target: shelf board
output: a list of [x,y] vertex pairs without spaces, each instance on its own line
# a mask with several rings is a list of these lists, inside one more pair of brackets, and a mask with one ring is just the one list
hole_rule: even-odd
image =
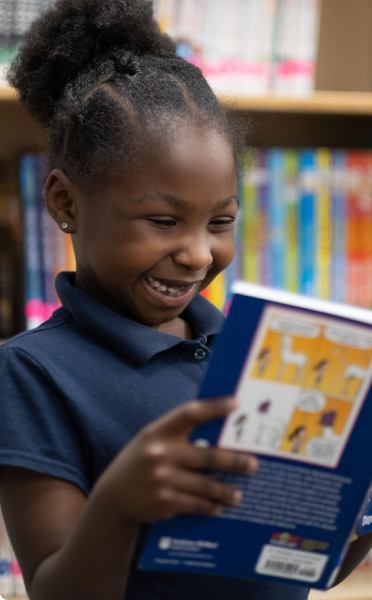
[[[372,115],[372,92],[345,92],[317,91],[307,97],[283,97],[274,95],[260,96],[236,96],[236,97],[220,95],[220,98],[223,103],[233,103],[236,109],[257,112],[278,112],[340,114],[349,114]],[[0,101],[9,101],[17,99],[17,93],[5,83],[0,83]]]
[[372,115],[372,92],[344,92],[318,91],[307,97],[283,97],[272,95],[257,97],[252,97],[220,98],[228,102],[232,101],[236,109],[258,112],[316,113],[322,114],[337,114]]
[[0,85],[0,101],[4,101],[15,100],[17,99],[17,94],[15,90],[3,82],[1,82]]
[[372,600],[372,567],[362,567],[353,572],[350,576],[339,585],[325,592],[316,590],[311,590],[309,597],[309,600]]

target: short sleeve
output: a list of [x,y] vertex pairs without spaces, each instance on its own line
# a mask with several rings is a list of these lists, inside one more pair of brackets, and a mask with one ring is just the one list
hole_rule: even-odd
[[76,484],[88,495],[90,488],[84,458],[84,454],[77,434],[61,396],[53,387],[51,381],[43,367],[27,352],[21,348],[5,345],[0,350],[0,465],[19,466],[65,479]]

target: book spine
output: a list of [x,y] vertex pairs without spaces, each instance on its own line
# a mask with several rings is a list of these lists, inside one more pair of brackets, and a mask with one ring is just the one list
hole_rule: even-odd
[[220,310],[222,311],[224,307],[226,295],[225,272],[222,272],[214,279],[208,287],[208,300],[213,304]]
[[269,196],[267,151],[261,149],[257,151],[257,164],[258,168],[257,172],[258,186],[258,234],[259,260],[260,270],[258,279],[261,284],[268,286],[270,278],[269,261],[268,223]]
[[26,295],[25,304],[26,326],[28,330],[36,327],[44,321],[44,297],[42,275],[42,263],[40,243],[41,235],[40,235],[38,183],[37,179],[36,160],[35,156],[31,154],[25,154],[20,161],[20,185],[23,211],[25,258],[25,279]]
[[296,61],[296,69],[294,87],[294,95],[307,95],[312,92],[314,86],[316,61],[320,15],[320,0],[300,0],[300,20],[298,30],[298,47]]
[[299,292],[306,295],[315,295],[315,246],[314,239],[315,235],[314,210],[314,203],[316,187],[316,178],[315,151],[309,149],[300,151],[300,170],[299,183],[300,187],[299,198],[299,238],[300,242],[299,251]]
[[346,250],[346,239],[345,235],[346,227],[346,152],[342,150],[335,150],[332,156],[332,190],[331,194],[332,198],[332,227],[333,231],[332,240],[332,273],[331,277],[332,281],[332,300],[343,303],[346,299],[346,289],[345,285],[346,269],[346,260],[345,256]]
[[253,156],[251,167],[248,172],[244,174],[242,184],[242,209],[244,225],[244,241],[243,264],[243,278],[252,282],[259,282],[258,239],[258,209],[257,186],[257,159]]
[[367,308],[371,308],[372,270],[371,258],[372,252],[372,222],[371,169],[371,153],[367,151],[360,152],[361,170],[361,186],[358,196],[359,226],[359,231],[358,242],[359,240],[358,264],[360,293],[360,306]]
[[285,246],[286,222],[285,205],[283,196],[285,167],[284,156],[284,150],[277,148],[271,148],[268,153],[269,181],[269,222],[268,226],[269,232],[270,272],[269,284],[273,287],[281,289],[285,289]]
[[286,229],[287,233],[286,238],[286,289],[294,293],[298,292],[298,189],[297,185],[298,173],[298,152],[293,149],[285,151],[285,190],[286,212]]
[[347,203],[347,258],[347,290],[346,303],[354,305],[362,305],[362,284],[363,274],[360,269],[361,261],[361,224],[360,196],[363,184],[363,159],[360,152],[351,150],[348,156],[349,184]]
[[317,159],[318,179],[319,183],[316,198],[315,215],[316,225],[315,229],[316,233],[316,296],[322,299],[329,299],[331,296],[330,287],[331,279],[330,275],[331,263],[331,239],[332,233],[331,228],[332,224],[330,206],[330,189],[329,185],[331,161],[331,154],[329,150],[325,148],[320,148],[317,152]]

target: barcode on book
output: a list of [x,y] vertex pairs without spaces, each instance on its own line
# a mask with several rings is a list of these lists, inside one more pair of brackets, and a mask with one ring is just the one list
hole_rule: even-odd
[[272,571],[276,572],[276,571],[288,573],[295,573],[299,570],[299,565],[297,564],[280,562],[271,560],[268,560],[266,563],[265,568]]
[[279,577],[314,583],[318,581],[321,577],[328,560],[329,556],[298,550],[281,548],[271,545],[265,545],[262,550],[258,561],[255,570],[259,574]]

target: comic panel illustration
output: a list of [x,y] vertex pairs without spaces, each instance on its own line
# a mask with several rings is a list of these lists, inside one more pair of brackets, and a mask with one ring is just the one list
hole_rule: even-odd
[[372,379],[372,335],[367,327],[348,325],[331,318],[312,316],[303,311],[267,307],[261,320],[236,392],[239,407],[226,421],[219,440],[220,446],[261,453],[283,455],[293,459],[334,467],[338,462]]

